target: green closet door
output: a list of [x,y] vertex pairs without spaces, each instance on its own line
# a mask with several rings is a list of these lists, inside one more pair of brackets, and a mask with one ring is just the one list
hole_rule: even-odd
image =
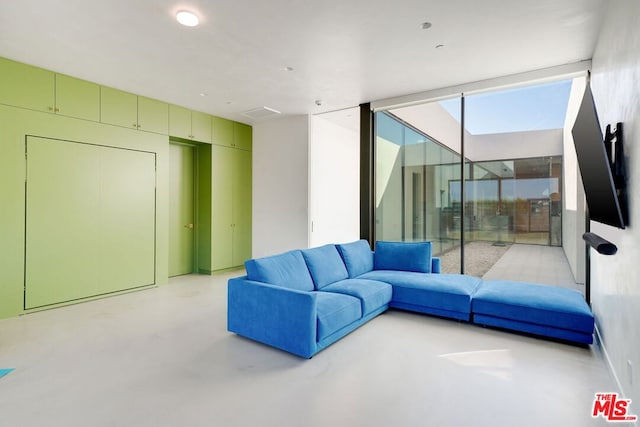
[[235,149],[234,151],[233,190],[233,266],[243,265],[246,260],[251,258],[252,252],[252,153],[247,151]]
[[170,177],[169,230],[169,276],[173,276],[192,273],[194,268],[194,147],[184,145],[170,144]]
[[154,284],[155,280],[155,154],[44,138],[28,137],[26,142],[27,160],[25,253],[25,308],[29,309]]

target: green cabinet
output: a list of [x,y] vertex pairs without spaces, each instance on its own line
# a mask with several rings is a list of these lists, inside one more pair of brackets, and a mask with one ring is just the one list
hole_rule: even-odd
[[97,84],[9,60],[4,58],[0,58],[0,103],[17,107],[53,113],[93,121],[99,121],[100,111],[100,88]]
[[233,133],[233,146],[245,150],[252,150],[252,127],[248,125],[242,123],[234,122]]
[[234,141],[234,123],[233,121],[217,117],[212,117],[212,143],[219,145],[225,145],[223,146],[233,147]]
[[94,121],[100,121],[100,86],[94,83],[60,74],[55,74],[55,103],[54,112],[61,115]]
[[202,142],[211,143],[211,133],[212,131],[211,116],[207,114],[190,110],[186,108],[174,105],[169,105],[169,134],[176,137],[198,141]]
[[215,144],[252,151],[252,127],[245,124],[217,117],[212,117],[212,142]]
[[101,111],[100,122],[123,127],[137,128],[137,96],[133,94],[108,87],[101,87]]
[[52,112],[55,107],[55,73],[39,68],[30,66],[3,58],[0,58],[0,103],[13,106],[30,109],[48,112]]
[[123,127],[135,128],[140,130],[164,134],[168,134],[168,104],[159,101],[111,88],[105,87],[101,87],[101,122]]
[[166,135],[168,134],[169,107],[167,103],[144,97],[139,96],[137,97],[138,103],[138,116],[137,127],[140,130],[158,133]]
[[252,211],[252,171],[251,167],[252,159],[251,152],[228,147],[213,145],[212,150],[212,208],[211,215],[212,219],[211,238],[212,243],[211,252],[212,261],[211,269],[215,271],[242,265],[245,261],[251,257]]

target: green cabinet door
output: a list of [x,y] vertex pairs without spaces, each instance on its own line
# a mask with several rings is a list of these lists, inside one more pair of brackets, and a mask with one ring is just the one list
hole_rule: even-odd
[[137,129],[137,96],[133,94],[108,87],[101,87],[101,109],[100,122],[109,124]]
[[235,149],[233,155],[233,176],[232,180],[233,194],[233,231],[232,262],[233,266],[238,266],[243,265],[244,261],[251,258],[252,252],[252,153],[248,151]]
[[250,151],[252,148],[252,127],[248,125],[242,123],[234,122],[234,130],[233,134],[234,146],[237,148]]
[[183,107],[173,105],[169,105],[169,135],[186,139],[192,139],[191,130],[191,111]]
[[100,86],[96,84],[64,75],[60,74],[56,74],[55,78],[56,96],[56,105],[55,112],[62,115],[94,121],[100,121]]
[[233,138],[234,132],[234,122],[232,121],[217,117],[213,116],[212,119],[212,143],[214,144],[227,146],[232,147],[234,142]]
[[207,114],[195,111],[191,111],[191,139],[193,139],[200,142],[211,143],[211,135],[212,131],[211,116]]
[[0,103],[13,106],[30,109],[48,112],[53,112],[55,107],[55,73],[39,68],[30,66],[3,58],[0,58]]
[[167,103],[140,96],[138,98],[138,129],[161,134],[168,135],[169,107]]
[[233,267],[233,185],[232,185],[235,149],[212,145],[212,157],[211,172],[212,176],[211,203],[211,267],[213,271]]

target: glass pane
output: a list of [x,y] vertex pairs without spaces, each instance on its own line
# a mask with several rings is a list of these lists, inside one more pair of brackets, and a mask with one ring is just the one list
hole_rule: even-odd
[[553,83],[482,94],[465,97],[465,222],[464,271],[468,274],[480,276],[487,274],[492,278],[501,278],[498,269],[491,271],[495,264],[517,245],[561,246],[562,185],[561,181],[563,138],[563,130],[571,81]]
[[[376,113],[376,239],[398,241],[432,241],[434,255],[442,258],[442,271],[446,273],[460,273],[460,200],[453,194],[456,190],[452,182],[460,182],[460,123],[439,103],[429,103],[417,106]],[[449,101],[449,108],[456,103],[460,109],[460,99]]]

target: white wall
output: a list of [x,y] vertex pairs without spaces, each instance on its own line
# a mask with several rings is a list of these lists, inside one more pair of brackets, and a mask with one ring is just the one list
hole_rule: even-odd
[[[309,238],[309,246],[313,247],[331,243],[338,243],[354,241],[360,239],[360,157],[359,108],[334,112],[310,117],[309,162],[309,211],[310,215]],[[341,116],[339,121],[332,118],[337,114]]]
[[585,230],[585,199],[582,181],[578,167],[574,143],[571,131],[579,109],[586,83],[586,77],[574,78],[569,98],[563,134],[563,202],[562,225],[563,248],[576,283],[585,283],[585,245],[582,235]]
[[[621,230],[591,221],[591,230],[618,245],[618,253],[613,256],[600,255],[591,250],[591,274],[592,304],[605,351],[625,395],[633,400],[632,408],[635,414],[640,413],[640,279],[640,156],[640,26],[640,3],[636,0],[618,0],[607,2],[607,12],[593,58],[592,89],[602,128],[610,123],[623,122],[628,181],[630,224],[627,229]],[[633,367],[631,376],[628,367],[629,361]]]
[[253,257],[271,255],[288,250],[308,247],[308,142],[309,118],[305,115],[285,117],[253,125]]
[[475,162],[481,161],[494,160],[528,158],[562,155],[563,150],[562,135],[562,130],[558,129],[544,130],[475,135],[467,133],[465,137],[465,157]]
[[[456,153],[460,153],[461,149],[460,123],[437,102],[431,102],[407,107],[398,108],[390,111],[395,115],[408,123],[421,130],[442,144],[448,147]],[[466,132],[465,139],[469,133],[465,131]]]

